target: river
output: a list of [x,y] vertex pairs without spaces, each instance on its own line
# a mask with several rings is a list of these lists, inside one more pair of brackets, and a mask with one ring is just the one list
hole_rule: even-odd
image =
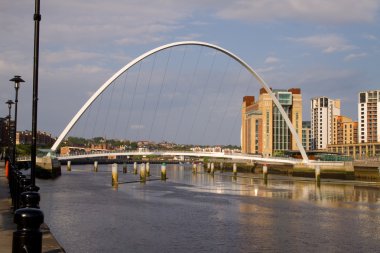
[[312,252],[380,252],[380,187],[378,183],[346,182],[333,180],[323,181],[319,188],[313,180],[309,179],[270,175],[266,185],[260,174],[240,173],[235,181],[230,172],[216,172],[214,176],[206,173],[192,174],[191,166],[167,165],[167,181],[158,181],[160,165],[150,165],[153,180],[145,183],[133,183],[139,176],[131,174],[132,165],[128,165],[128,173],[123,175],[121,164],[119,168],[119,187],[116,189],[111,187],[111,165],[99,165],[99,172],[92,172],[92,165],[74,165],[71,172],[66,172],[66,167],[62,166],[62,176],[54,180],[37,180],[41,196],[40,206],[45,215],[45,221],[57,239],[67,252]]

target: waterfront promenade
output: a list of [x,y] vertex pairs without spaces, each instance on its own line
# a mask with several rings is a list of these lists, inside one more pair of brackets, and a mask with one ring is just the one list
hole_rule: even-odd
[[[0,253],[8,253],[12,252],[12,237],[13,233],[16,229],[16,224],[13,223],[13,215],[11,211],[11,199],[9,194],[8,182],[5,176],[4,162],[0,160],[0,239]],[[51,233],[48,226],[44,223],[41,227],[43,234],[42,252],[49,253],[53,253],[65,252],[63,248],[59,244],[55,238]]]

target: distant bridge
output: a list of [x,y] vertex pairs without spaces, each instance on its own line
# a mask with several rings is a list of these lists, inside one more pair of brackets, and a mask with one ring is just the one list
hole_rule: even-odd
[[302,160],[298,159],[290,158],[285,158],[263,157],[256,155],[245,154],[235,153],[211,152],[203,152],[181,151],[147,151],[143,152],[135,151],[129,151],[127,152],[113,152],[95,153],[75,155],[57,156],[57,160],[65,160],[63,161],[89,158],[93,158],[113,156],[169,156],[175,156],[198,157],[206,157],[221,158],[225,158],[233,160],[244,160],[253,162],[273,164],[295,164],[302,163]]
[[[263,79],[259,76],[257,72],[238,56],[227,50],[214,44],[198,41],[181,41],[163,45],[153,49],[141,55],[130,62],[118,71],[101,86],[87,101],[71,120],[59,136],[58,138],[51,148],[52,152],[56,151],[58,147],[73,127],[82,116],[83,114],[100,95],[121,75],[133,66],[144,59],[163,50],[175,47],[193,45],[211,48],[224,54],[233,59],[245,68],[261,85],[267,92],[278,109],[290,131],[296,143],[302,157],[304,163],[308,163],[309,160],[300,138],[297,132],[284,109],[270,88]],[[264,158],[242,155],[238,159],[273,161],[278,159],[270,158]],[[218,155],[214,154],[206,154],[215,157],[220,157],[227,158],[236,156],[234,155],[226,155],[222,153]],[[203,156],[199,153],[186,153],[190,156]],[[147,155],[154,154],[160,155],[164,153],[158,152],[148,152]],[[296,163],[292,160],[283,159],[283,161],[287,163]],[[120,155],[129,155],[125,153],[120,153]],[[93,157],[98,157],[95,153]]]

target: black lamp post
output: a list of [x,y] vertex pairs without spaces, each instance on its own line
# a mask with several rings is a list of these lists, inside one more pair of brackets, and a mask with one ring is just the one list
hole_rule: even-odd
[[15,103],[11,100],[9,100],[5,103],[8,104],[9,113],[7,117],[8,121],[8,150],[7,155],[9,160],[11,154],[10,153],[12,143],[11,138],[11,111],[12,105]]
[[18,99],[18,91],[20,87],[20,83],[25,82],[19,75],[15,75],[14,78],[10,79],[11,82],[14,82],[15,92],[15,109],[14,120],[14,124],[13,143],[13,147],[12,162],[15,167],[16,165],[16,141],[17,123],[17,117]]
[[17,225],[17,230],[13,235],[12,252],[33,252],[40,253],[42,250],[42,233],[39,229],[44,220],[44,214],[39,208],[40,197],[37,191],[39,189],[35,184],[36,151],[37,131],[37,112],[38,90],[38,71],[39,49],[39,23],[41,19],[40,10],[40,0],[35,0],[35,13],[33,17],[34,23],[34,53],[33,76],[33,96],[32,119],[32,136],[31,159],[31,171],[29,192],[22,193],[21,200],[25,204],[25,208],[17,209],[14,216],[14,221]]
[[35,0],[35,13],[33,17],[34,21],[34,53],[33,76],[33,95],[32,118],[32,135],[31,158],[31,188],[37,188],[35,185],[35,172],[36,162],[37,148],[36,150],[37,142],[37,116],[38,94],[38,80],[39,58],[39,24],[41,20],[40,7],[40,0]]

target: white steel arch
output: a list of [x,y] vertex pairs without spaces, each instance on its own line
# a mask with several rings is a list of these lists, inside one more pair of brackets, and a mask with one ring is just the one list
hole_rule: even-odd
[[219,51],[229,56],[238,62],[250,72],[262,86],[270,96],[273,101],[279,110],[296,141],[297,146],[299,149],[303,159],[303,162],[307,163],[309,161],[304,148],[300,139],[295,129],[283,108],[271,90],[264,80],[244,61],[240,58],[234,54],[223,48],[216,45],[204,42],[198,41],[181,41],[167,44],[153,49],[141,55],[130,62],[118,71],[101,86],[88,100],[77,113],[72,119],[60,135],[56,141],[51,148],[52,151],[55,152],[59,145],[61,143],[68,133],[83,114],[88,108],[105,89],[116,79],[126,71],[137,63],[153,54],[166,49],[179,46],[190,45],[195,45],[208,47]]

